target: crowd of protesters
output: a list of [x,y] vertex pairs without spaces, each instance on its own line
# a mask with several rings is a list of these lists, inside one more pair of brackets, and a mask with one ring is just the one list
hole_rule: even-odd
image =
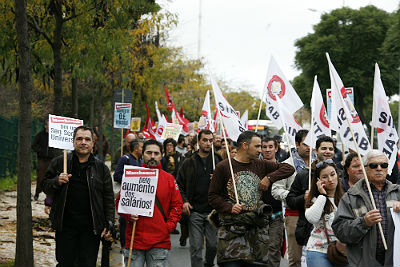
[[[299,130],[295,137],[295,147],[289,152],[281,147],[281,136],[263,137],[252,131],[244,131],[235,142],[209,130],[204,130],[174,139],[168,138],[162,144],[152,139],[143,139],[133,132],[126,135],[124,146],[114,153],[111,167],[114,171],[113,180],[109,169],[98,156],[109,154],[107,141],[103,135],[103,153],[98,153],[96,146],[97,132],[86,126],[81,126],[75,129],[73,139],[74,149],[67,157],[67,172],[63,172],[62,155],[58,156],[47,147],[47,128],[38,134],[32,147],[38,154],[38,184],[34,199],[43,191],[47,194],[46,204],[53,227],[56,231],[56,259],[59,266],[96,266],[100,239],[111,240],[117,210],[121,249],[126,266],[165,266],[171,247],[170,234],[179,234],[178,221],[181,229],[180,245],[185,246],[189,238],[191,266],[214,266],[215,262],[220,266],[279,266],[287,243],[289,266],[322,266],[338,266],[330,251],[331,244],[340,244],[345,252],[341,266],[393,266],[394,246],[394,222],[391,211],[400,212],[400,190],[398,170],[388,176],[388,160],[385,154],[377,150],[371,150],[361,161],[356,153],[350,153],[343,159],[337,149],[333,138],[326,136],[318,138],[315,150],[304,143],[308,130]],[[124,165],[138,166],[159,170],[153,218],[130,214],[118,213],[118,196],[114,199],[113,188],[122,183]],[[134,234],[133,250],[129,242]],[[362,169],[362,164],[365,168],[366,178]]]

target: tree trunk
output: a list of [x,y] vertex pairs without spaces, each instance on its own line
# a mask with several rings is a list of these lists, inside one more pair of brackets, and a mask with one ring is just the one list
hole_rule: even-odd
[[98,108],[97,112],[98,116],[98,139],[99,140],[98,145],[98,151],[99,159],[102,160],[103,160],[103,139],[102,120],[102,106],[103,90],[101,85],[99,85],[98,104]]
[[26,12],[26,4],[25,0],[15,0],[15,14],[18,48],[20,72],[19,73],[19,99],[18,152],[18,171],[17,194],[17,226],[16,241],[15,266],[34,266],[33,253],[32,213],[31,202],[31,134],[32,130],[31,125],[31,102],[33,85],[31,77],[31,55]]
[[[92,129],[94,126],[94,117],[95,101],[95,89],[92,89],[91,99],[90,106],[89,124],[89,125]],[[90,86],[91,86],[90,82],[89,85]]]
[[71,81],[71,85],[72,103],[72,110],[73,118],[78,118],[78,98],[77,83],[78,85],[77,79],[73,77]]
[[61,9],[61,3],[56,2],[58,3],[54,3],[55,7],[54,6],[55,12],[55,21],[56,21],[54,33],[54,38],[52,46],[53,51],[54,67],[54,113],[57,115],[62,115],[63,109],[63,102],[62,79],[62,59],[61,55],[62,41],[62,37],[63,13]]

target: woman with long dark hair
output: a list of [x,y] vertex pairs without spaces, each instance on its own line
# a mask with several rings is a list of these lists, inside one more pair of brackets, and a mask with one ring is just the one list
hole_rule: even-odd
[[343,193],[336,166],[332,159],[329,159],[316,164],[316,170],[311,182],[311,189],[305,203],[305,217],[314,227],[312,231],[306,247],[307,253],[306,259],[308,267],[325,266],[333,266],[328,259],[327,254],[328,242],[327,235],[328,233],[330,242],[337,240],[331,227],[339,201],[343,195]]

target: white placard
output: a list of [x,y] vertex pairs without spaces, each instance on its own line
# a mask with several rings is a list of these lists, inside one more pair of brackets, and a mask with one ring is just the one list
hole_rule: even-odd
[[72,118],[57,116],[49,114],[49,147],[61,149],[72,150],[74,149],[73,144],[73,133],[75,129],[79,126],[83,125],[83,120],[76,119]]
[[178,124],[168,123],[167,122],[164,130],[162,133],[162,139],[172,138],[177,141],[181,132],[183,126]]
[[118,205],[118,212],[121,213],[151,217],[153,216],[155,199],[158,180],[158,169],[149,169],[133,166],[125,165],[121,184],[120,199]]
[[123,128],[130,129],[131,117],[131,108],[132,104],[130,103],[115,103],[114,114],[114,128]]

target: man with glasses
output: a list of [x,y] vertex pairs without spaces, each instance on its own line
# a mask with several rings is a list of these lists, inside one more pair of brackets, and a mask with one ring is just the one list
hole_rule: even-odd
[[[391,208],[396,212],[400,212],[400,186],[393,184],[386,179],[388,168],[388,160],[385,154],[377,150],[372,150],[364,157],[363,162],[374,199],[371,201],[365,179],[362,179],[349,189],[339,202],[338,209],[332,227],[337,238],[342,242],[347,244],[347,255],[350,266],[393,266],[393,252],[394,226],[393,219],[391,215]],[[380,221],[387,245],[387,250],[385,251],[382,239],[377,225]],[[376,209],[373,210],[372,201],[375,201]]]

